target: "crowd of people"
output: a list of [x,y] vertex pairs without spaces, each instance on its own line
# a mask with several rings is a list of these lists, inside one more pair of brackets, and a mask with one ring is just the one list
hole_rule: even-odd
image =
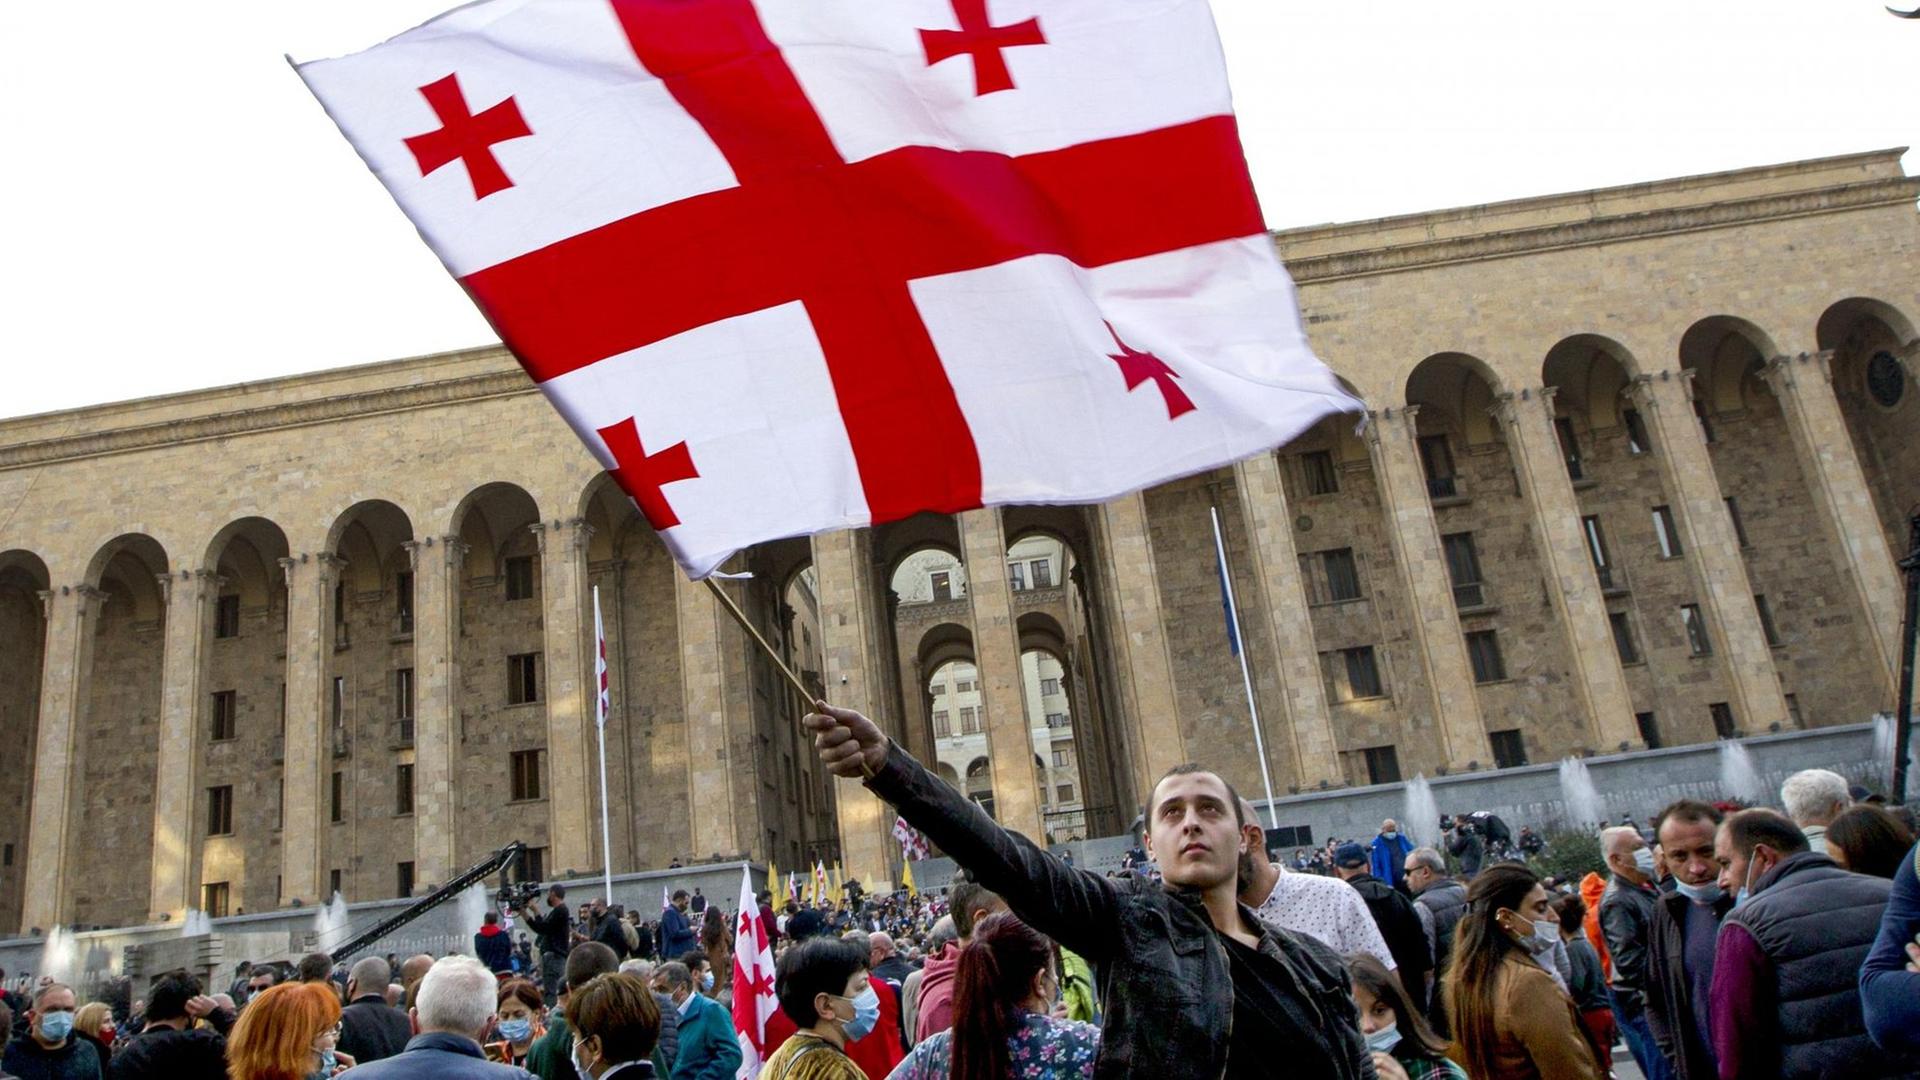
[[[808,718],[829,768],[860,776],[963,867],[944,896],[905,893],[802,904],[757,897],[776,956],[775,1001],[761,1047],[765,1080],[879,1080],[1288,1075],[1396,1080],[1601,1080],[1622,1044],[1647,1080],[1920,1075],[1920,876],[1909,822],[1822,769],[1795,774],[1780,792],[1786,812],[1678,800],[1640,826],[1630,819],[1599,832],[1602,865],[1576,881],[1546,879],[1528,864],[1530,828],[1492,842],[1505,823],[1456,814],[1441,845],[1417,846],[1389,820],[1369,842],[1337,841],[1305,864],[1270,850],[1254,809],[1218,775],[1193,765],[1174,769],[1154,788],[1139,863],[1113,875],[1082,871],[998,826],[855,714],[833,711]],[[1,1075],[34,1080],[386,1080],[390,1078],[727,1080],[746,1060],[732,1013],[731,915],[682,890],[654,922],[597,898],[574,909],[558,884],[512,912],[488,912],[468,956],[365,957],[346,967],[319,953],[292,964],[243,964],[223,991],[182,970],[150,978],[141,995],[83,1002],[72,987],[43,979],[26,993],[0,992]],[[1459,848],[1463,832],[1482,842],[1477,864]]]

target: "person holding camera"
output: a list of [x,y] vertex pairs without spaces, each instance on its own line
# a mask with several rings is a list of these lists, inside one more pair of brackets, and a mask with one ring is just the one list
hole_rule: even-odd
[[565,901],[566,889],[556,882],[546,892],[548,910],[544,915],[538,912],[533,899],[529,898],[522,908],[522,915],[529,930],[534,933],[540,954],[540,972],[543,995],[549,1003],[557,999],[559,984],[570,946],[571,922]]
[[[1479,873],[1486,854],[1486,845],[1474,821],[1466,815],[1459,815],[1452,818],[1451,825],[1444,834],[1448,852],[1456,858],[1460,865],[1462,879],[1470,881]],[[1448,823],[1443,821],[1443,828]]]

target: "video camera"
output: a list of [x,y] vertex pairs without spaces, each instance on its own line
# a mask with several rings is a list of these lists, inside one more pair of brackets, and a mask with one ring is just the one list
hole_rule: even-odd
[[529,905],[546,891],[541,881],[516,881],[503,884],[497,895],[497,902],[506,910],[518,910]]

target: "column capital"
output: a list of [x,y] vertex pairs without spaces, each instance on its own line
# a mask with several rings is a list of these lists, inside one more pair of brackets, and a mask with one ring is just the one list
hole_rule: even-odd
[[1824,350],[1814,353],[1802,352],[1797,354],[1776,356],[1765,362],[1761,374],[1776,395],[1783,391],[1794,389],[1801,374],[1810,372],[1825,380],[1831,380],[1831,363],[1834,354],[1832,350]]
[[1696,371],[1690,368],[1664,369],[1658,372],[1637,374],[1631,377],[1622,393],[1636,404],[1654,405],[1658,386],[1677,382],[1682,393],[1690,400],[1693,394]]
[[1504,391],[1494,396],[1494,402],[1487,407],[1488,414],[1510,426],[1520,421],[1519,410],[1524,402],[1539,401],[1543,414],[1551,420],[1554,415],[1554,402],[1558,389],[1555,385],[1534,387],[1524,387],[1516,391]]
[[584,518],[577,517],[566,519],[556,519],[550,522],[535,522],[527,527],[536,537],[541,553],[546,554],[549,549],[549,534],[570,540],[575,550],[583,551],[594,532],[593,527]]
[[209,588],[216,592],[228,583],[228,579],[209,568],[194,568],[154,575],[161,588],[163,602],[172,603],[176,585],[194,584],[199,591],[198,599],[205,599]]
[[277,560],[291,589],[295,575],[301,567],[308,567],[315,572],[323,583],[332,581],[335,575],[348,564],[347,560],[332,554],[301,553],[298,557],[284,557]]

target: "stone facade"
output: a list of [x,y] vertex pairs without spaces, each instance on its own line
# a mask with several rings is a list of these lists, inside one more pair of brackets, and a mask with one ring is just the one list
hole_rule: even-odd
[[[1880,152],[1277,234],[1318,351],[1373,407],[1364,424],[1332,419],[1273,453],[1095,507],[1013,507],[760,545],[734,562],[754,579],[725,586],[813,692],[871,712],[916,754],[934,756],[930,680],[943,663],[971,664],[980,684],[988,776],[1001,820],[1037,835],[1057,807],[1065,768],[1089,836],[1122,832],[1158,774],[1189,758],[1214,764],[1244,791],[1289,794],[1855,721],[1891,706],[1906,516],[1920,494],[1913,316],[1920,311],[1920,185]],[[543,876],[743,855],[789,867],[836,859],[870,885],[897,874],[891,815],[857,785],[822,777],[795,722],[805,705],[700,588],[686,584],[637,514],[503,352],[475,350],[0,422],[0,743],[16,748],[0,780],[0,926],[127,925],[201,905],[257,912],[339,891],[356,901],[427,889],[512,838],[536,848]],[[607,627],[614,699],[606,736],[613,850],[601,851],[591,663],[593,589]],[[1212,526],[1217,510],[1260,720],[1265,773],[1223,617]],[[1031,717],[1053,714],[1033,654],[1055,663],[1072,739],[1036,741]],[[1030,575],[1035,547],[1059,550],[1059,576],[1043,586]],[[931,595],[932,562],[953,569],[951,597]]]

